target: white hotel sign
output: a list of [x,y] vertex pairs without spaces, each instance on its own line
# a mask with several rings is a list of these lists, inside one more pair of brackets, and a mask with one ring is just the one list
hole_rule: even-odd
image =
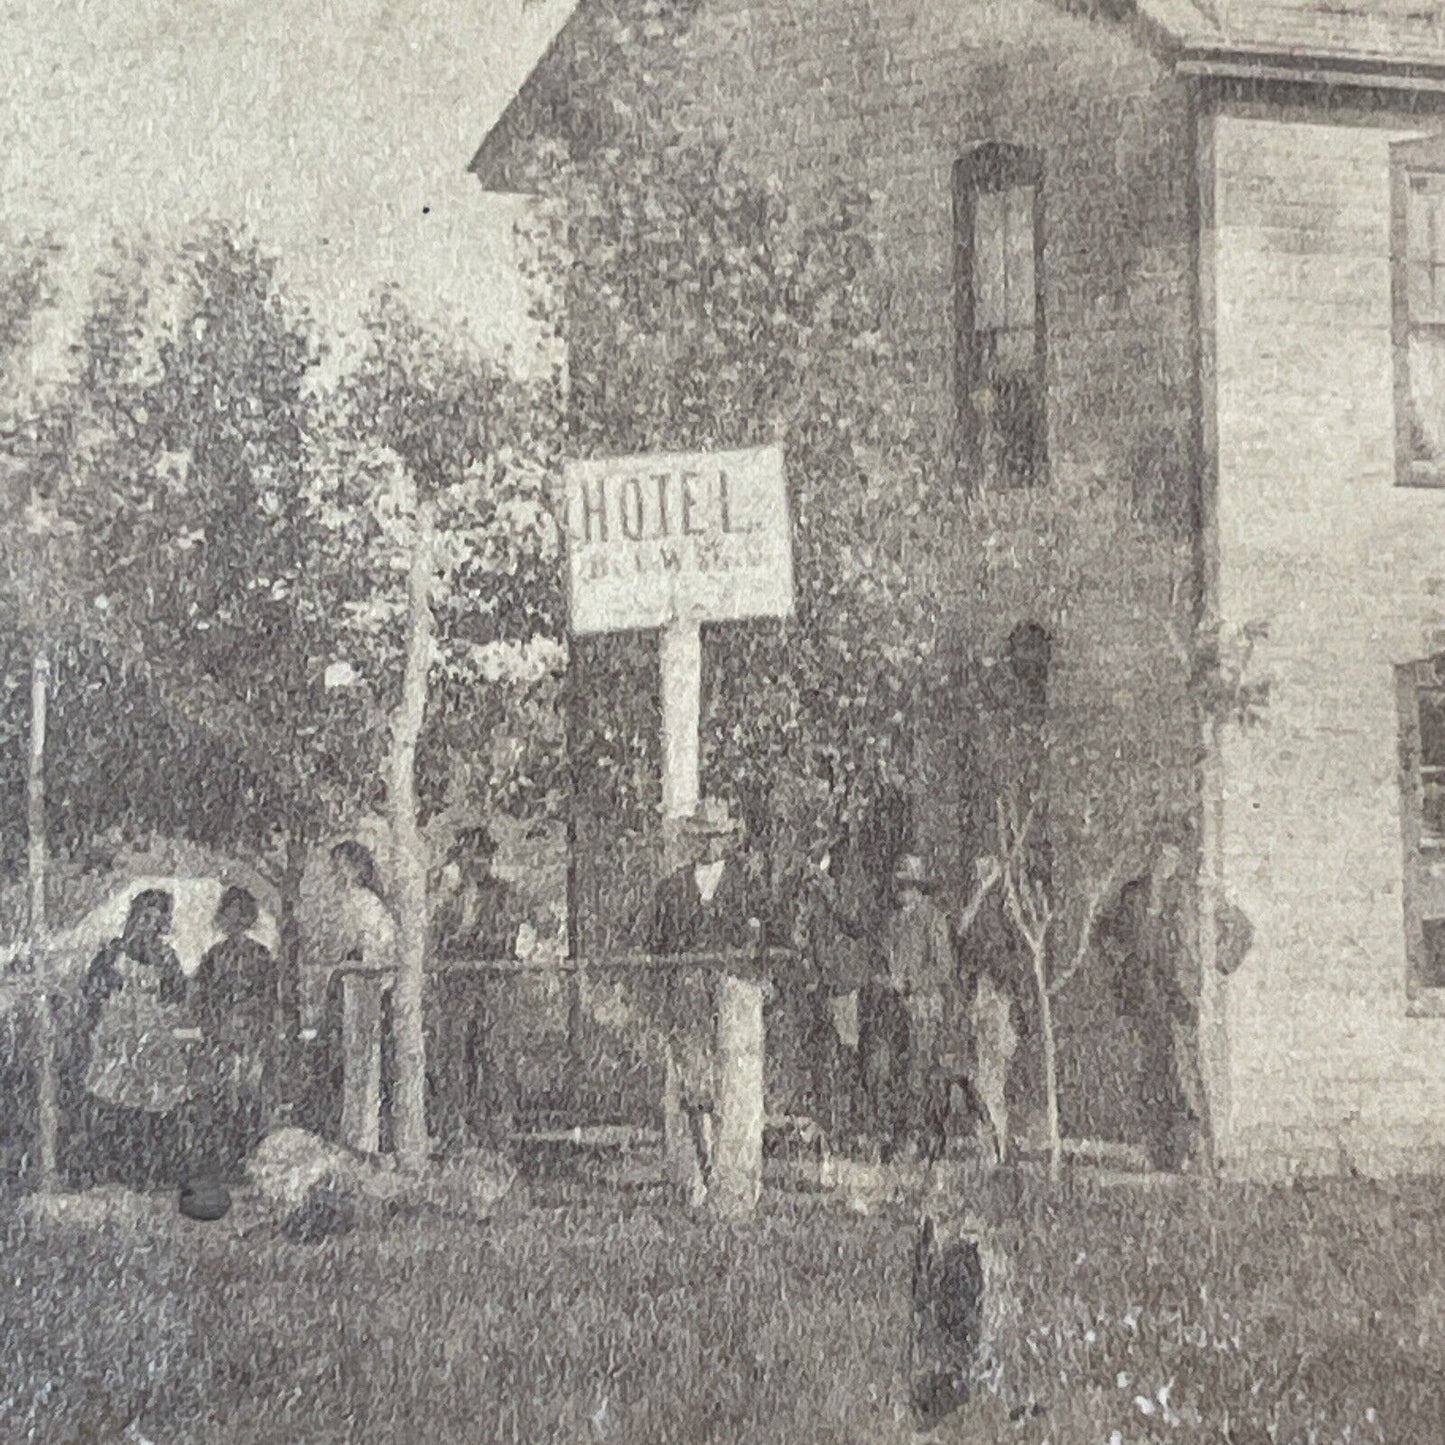
[[729,452],[645,456],[568,463],[566,471],[571,627],[578,634],[667,627],[671,624],[790,615],[793,604],[792,549],[782,454],[776,446]]

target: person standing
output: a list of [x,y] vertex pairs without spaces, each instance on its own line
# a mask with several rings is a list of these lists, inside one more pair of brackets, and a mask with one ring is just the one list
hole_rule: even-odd
[[1095,937],[1108,965],[1116,1006],[1132,1037],[1139,1062],[1139,1100],[1152,1161],[1159,1169],[1172,1170],[1187,1162],[1205,1122],[1203,1093],[1192,1053],[1198,1009],[1179,979],[1186,946],[1178,884],[1182,850],[1169,840],[1155,847],[1149,871],[1125,884],[1112,908],[1099,920]]
[[[763,946],[762,911],[755,888],[737,854],[739,827],[722,801],[708,798],[700,804],[687,830],[695,859],[664,878],[654,892],[647,932],[648,952],[663,956],[755,952]],[[687,1121],[694,1157],[690,1192],[693,1202],[701,1202],[712,1176],[711,1113],[714,1103],[715,1004],[713,983],[716,970],[673,965],[664,980],[666,1045],[676,1073],[679,1104]]]
[[433,920],[433,957],[446,968],[436,982],[433,1037],[435,1068],[429,1068],[428,1085],[442,1137],[462,1141],[481,1133],[495,1134],[510,1127],[519,1091],[499,1059],[486,975],[461,966],[510,961],[517,956],[525,913],[513,887],[495,874],[496,842],[486,826],[470,826],[457,831],[442,868]]
[[105,943],[91,963],[82,990],[82,1026],[88,1046],[84,1080],[88,1133],[93,1150],[101,1155],[100,1172],[104,1177],[136,1188],[170,1181],[181,1167],[185,1111],[193,1096],[194,1067],[185,1011],[187,983],[178,958],[168,941],[174,909],[171,893],[149,888],[134,896],[121,935]]
[[338,952],[340,960],[380,970],[391,970],[396,964],[396,926],[386,900],[374,856],[366,846],[354,840],[346,840],[333,846],[331,856],[339,913]]
[[921,856],[905,855],[894,873],[895,905],[884,928],[882,954],[883,973],[872,993],[869,1011],[869,1045],[865,1055],[865,1069],[877,1125],[883,1129],[885,1148],[912,1154],[933,1142],[935,1116],[939,1111],[939,1064],[945,1041],[945,1019],[956,988],[956,961],[948,919],[931,896],[933,883]]
[[303,1004],[303,1035],[314,1039],[323,1021],[324,1001],[336,993],[336,977],[338,969],[362,966],[384,972],[396,967],[396,925],[386,902],[374,856],[364,844],[350,838],[336,844],[329,853],[329,873],[307,932],[307,959]]
[[867,981],[870,955],[877,945],[878,922],[869,915],[865,889],[850,875],[846,855],[837,840],[823,833],[816,839],[798,887],[791,918],[791,941],[801,963],[798,1021],[808,1079],[808,1113],[824,1128],[835,1150],[841,1139],[861,1127],[856,1090],[859,1079],[859,991]]
[[251,935],[260,917],[256,897],[244,887],[228,887],[221,896],[215,923],[223,938],[205,954],[190,985],[193,1014],[206,1042],[210,1073],[199,1125],[200,1163],[207,1172],[233,1176],[266,1129],[268,1096],[274,1075],[280,988],[279,968],[272,952]]
[[494,872],[497,844],[486,826],[470,826],[457,831],[443,865],[438,902],[433,914],[434,953],[438,958],[453,961],[504,961],[516,958],[519,935],[526,916],[514,888]]

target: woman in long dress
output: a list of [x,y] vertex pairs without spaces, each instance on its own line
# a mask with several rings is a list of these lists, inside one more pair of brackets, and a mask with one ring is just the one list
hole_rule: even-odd
[[192,1007],[206,1042],[211,1069],[198,1143],[203,1166],[222,1175],[235,1175],[244,1159],[265,1132],[267,1102],[274,1076],[280,975],[274,954],[250,934],[260,917],[256,899],[246,888],[230,887],[223,894],[215,920],[223,939],[206,953],[191,983]]
[[193,1096],[194,1060],[185,1038],[187,981],[168,939],[173,913],[173,897],[163,890],[147,889],[133,898],[121,935],[107,942],[92,961],[83,988],[83,1027],[88,1046],[84,1076],[86,1123],[91,1155],[101,1179],[145,1188],[170,1181],[182,1166],[186,1112]]

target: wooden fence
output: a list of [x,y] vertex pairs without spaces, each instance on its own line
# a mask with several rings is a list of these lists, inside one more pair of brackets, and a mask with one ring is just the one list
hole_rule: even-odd
[[[766,980],[787,974],[794,957],[784,949],[663,956],[631,951],[538,964],[512,960],[481,960],[433,965],[428,988],[428,1049],[435,1123],[484,1135],[497,1112],[519,1103],[501,1065],[507,1051],[527,1050],[542,1035],[550,1045],[559,1088],[541,1091],[544,1121],[553,1128],[660,1121],[670,1137],[677,1134],[677,1060],[689,1052],[718,1061],[720,1114],[747,1115],[732,1146],[747,1171],[760,1144],[763,1074],[762,994]],[[344,1142],[369,1153],[380,1148],[385,975],[356,971],[342,974],[339,1059],[331,1057],[324,1037],[301,1073],[320,1078],[340,1076],[339,1127]],[[25,1006],[37,992],[66,991],[67,982],[42,972],[4,980],[6,1002],[21,1006],[14,1023],[29,1014]],[[570,981],[581,985],[581,1025],[590,1037],[578,1039],[578,1012],[567,1007]],[[531,988],[531,996],[510,1012],[500,1005],[508,992]],[[601,1065],[609,1066],[612,1089],[588,1075]],[[512,1026],[530,1014],[542,1016],[533,1029]],[[713,1006],[720,1001],[719,1036],[712,1034]],[[548,985],[563,985],[548,999]]]

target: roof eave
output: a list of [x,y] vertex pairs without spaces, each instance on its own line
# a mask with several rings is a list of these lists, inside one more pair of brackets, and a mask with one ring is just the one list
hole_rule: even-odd
[[492,136],[496,134],[495,129],[467,165],[467,172],[474,176],[486,193],[494,195],[512,195],[535,196],[537,192],[519,186],[512,168],[508,163],[507,148],[502,145],[489,145]]
[[519,184],[515,151],[518,142],[512,133],[522,97],[520,92],[487,135],[467,165],[467,172],[474,176],[486,193],[502,195],[534,195],[535,191]]
[[1285,82],[1325,88],[1373,89],[1420,93],[1445,93],[1445,57],[1437,61],[1406,61],[1388,57],[1359,54],[1316,52],[1290,52],[1274,47],[1237,44],[1181,44],[1174,57],[1175,71],[1182,76],[1219,79]]
[[1222,33],[1200,12],[1192,5],[1160,5],[1157,0],[1133,0],[1130,10],[1130,24],[1143,43],[1163,59],[1172,62],[1187,50],[1207,48],[1223,39]]
[[528,194],[533,192],[519,190],[508,164],[511,131],[519,114],[524,111],[543,74],[559,62],[565,45],[571,40],[573,27],[578,24],[582,7],[579,3],[571,9],[492,126],[488,130],[467,167],[468,172],[475,176],[485,191],[493,193]]

